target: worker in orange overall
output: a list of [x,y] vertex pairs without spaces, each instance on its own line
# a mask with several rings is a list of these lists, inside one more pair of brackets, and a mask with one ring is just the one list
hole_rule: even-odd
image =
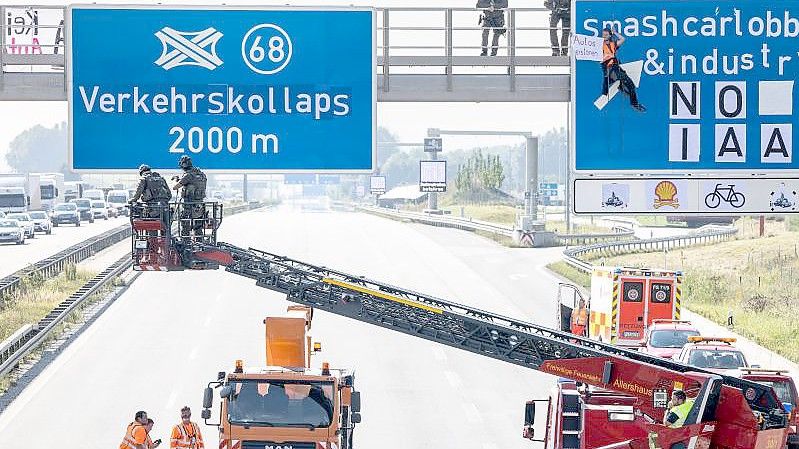
[[148,421],[147,413],[144,411],[138,411],[135,415],[135,420],[127,426],[125,437],[119,447],[119,449],[150,449],[147,444],[148,438],[148,432],[146,428]]
[[146,424],[145,429],[147,433],[146,443],[145,444],[147,449],[154,449],[161,445],[161,439],[156,439],[158,440],[153,441],[150,436],[150,431],[151,433],[154,423],[154,419],[148,419]]
[[586,307],[585,300],[580,297],[577,308],[573,309],[571,313],[571,330],[572,334],[580,336],[586,336],[586,329],[588,318],[588,311]]
[[191,416],[191,411],[188,406],[184,406],[181,410],[181,422],[173,427],[170,448],[177,448],[203,449],[204,445],[201,433],[198,425],[190,420]]

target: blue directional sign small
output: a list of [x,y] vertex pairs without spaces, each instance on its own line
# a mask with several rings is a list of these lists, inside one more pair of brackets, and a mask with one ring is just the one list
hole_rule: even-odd
[[367,8],[304,8],[121,6],[82,5],[69,7],[67,14],[67,65],[69,109],[69,145],[72,168],[78,171],[133,170],[144,162],[156,168],[176,168],[179,157],[189,155],[201,168],[220,171],[301,172],[372,172],[375,165],[376,63],[374,10]]

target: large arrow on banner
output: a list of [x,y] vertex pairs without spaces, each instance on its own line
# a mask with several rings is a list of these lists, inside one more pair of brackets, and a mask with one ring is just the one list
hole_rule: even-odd
[[[621,69],[623,69],[632,80],[637,89],[639,86],[643,68],[643,60],[639,60],[628,63],[621,64]],[[595,100],[594,104],[597,109],[602,110],[616,95],[619,92],[620,82],[616,81],[608,88],[608,95],[601,95]]]

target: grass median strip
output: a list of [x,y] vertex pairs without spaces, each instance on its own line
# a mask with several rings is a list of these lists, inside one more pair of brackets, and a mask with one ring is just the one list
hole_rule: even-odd
[[4,339],[24,325],[29,324],[34,324],[44,317],[56,306],[76,291],[96,274],[86,270],[76,269],[74,265],[69,265],[62,274],[46,280],[38,276],[32,276],[23,280],[23,286],[15,293],[2,298],[2,306],[0,306],[0,340]]
[[[751,220],[744,220],[737,224],[741,238],[712,245],[680,249],[668,252],[661,251],[623,255],[601,259],[601,263],[607,266],[630,266],[682,270],[685,274],[683,304],[689,309],[721,325],[726,325],[729,315],[733,317],[734,331],[795,362],[799,362],[799,297],[799,235],[793,222],[772,222],[768,224],[766,236],[759,238],[752,237],[756,234]],[[560,261],[549,266],[551,270],[585,287],[591,282],[589,276]],[[600,263],[598,258],[591,263]]]
[[[41,277],[33,276],[26,279],[22,287],[13,294],[3,297],[0,308],[0,340],[4,340],[24,325],[37,323],[62,302],[74,293],[98,273],[87,270],[78,269],[73,265],[68,265],[60,275],[46,280]],[[82,310],[96,302],[119,284],[119,280],[114,280],[101,288],[85,301],[60,324],[56,327],[50,336],[44,342],[45,344],[24,359],[37,359],[46,345],[61,336],[65,330],[74,324],[82,321]],[[7,390],[13,378],[8,375],[0,378],[0,394]]]

